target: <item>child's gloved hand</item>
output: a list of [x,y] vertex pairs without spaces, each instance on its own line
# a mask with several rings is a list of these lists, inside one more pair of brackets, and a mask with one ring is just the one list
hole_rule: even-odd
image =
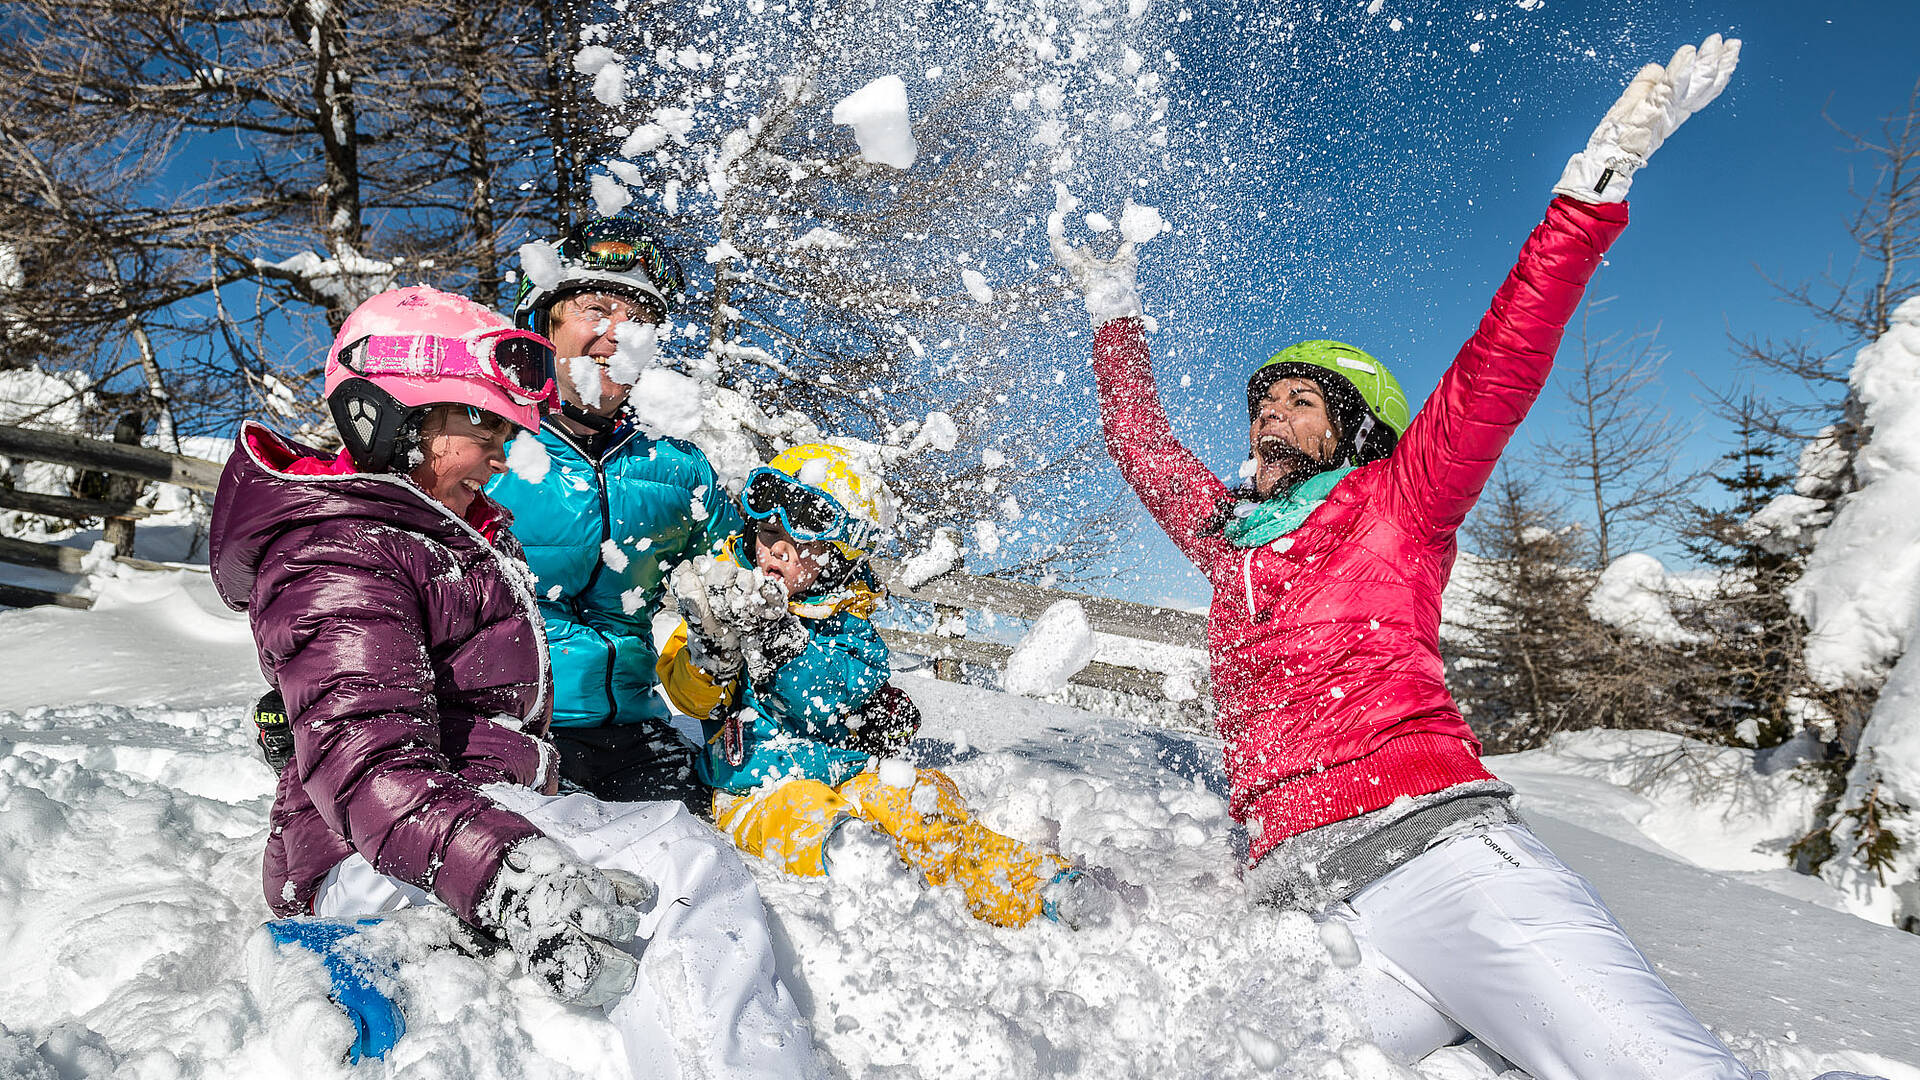
[[704,588],[706,608],[718,622],[741,632],[747,632],[788,615],[786,588],[782,582],[755,569],[740,566],[726,559],[709,556],[700,556],[692,560]]
[[782,617],[742,632],[740,639],[744,662],[749,680],[757,687],[766,686],[780,667],[804,653],[809,643],[809,634],[801,619],[790,612],[783,611]]
[[883,685],[857,710],[846,719],[847,726],[852,730],[852,736],[846,743],[847,748],[880,757],[896,756],[904,750],[918,732],[921,722],[921,712],[908,694],[890,683]]
[[715,680],[723,683],[738,676],[742,663],[739,632],[717,616],[709,603],[706,576],[720,560],[707,554],[676,564],[668,576],[668,589],[688,627],[688,646],[691,662]]
[[557,998],[570,1004],[591,1007],[609,1006],[630,989],[637,975],[638,959],[618,946],[636,938],[642,916],[656,903],[657,890],[651,882],[625,871],[597,869],[584,863],[553,839],[536,835],[510,847],[474,914],[484,928],[498,934]]

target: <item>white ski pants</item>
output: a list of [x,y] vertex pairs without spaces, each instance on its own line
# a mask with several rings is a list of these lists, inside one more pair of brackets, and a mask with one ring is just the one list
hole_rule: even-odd
[[[813,1077],[820,1074],[808,1029],[791,995],[778,979],[764,908],[750,875],[733,846],[676,802],[611,803],[583,794],[544,796],[525,788],[491,785],[486,793],[594,866],[632,871],[656,883],[661,894],[634,944],[641,966],[634,988],[606,1012],[620,1033],[634,1080],[714,1080]],[[315,914],[325,916],[368,915],[436,902],[429,893],[378,873],[362,856],[353,855],[330,871],[315,899]]]
[[1749,1080],[1751,1074],[1680,1002],[1626,935],[1588,882],[1568,868],[1523,825],[1499,825],[1466,832],[1442,841],[1317,917],[1339,956],[1338,929],[1347,929],[1357,947],[1359,976],[1350,1004],[1372,1027],[1377,1044],[1409,1064],[1470,1034],[1538,1080]]

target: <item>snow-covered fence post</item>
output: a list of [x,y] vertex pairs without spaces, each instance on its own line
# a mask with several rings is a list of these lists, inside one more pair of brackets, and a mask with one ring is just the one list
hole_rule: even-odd
[[[941,637],[964,637],[966,633],[965,611],[958,607],[936,603],[934,610],[934,635]],[[942,681],[959,682],[961,677],[961,660],[950,656],[935,659],[933,666],[936,677]]]
[[[103,541],[113,545],[117,556],[134,555],[135,517],[115,515],[104,518]],[[108,501],[130,503],[139,496],[144,484],[139,479],[120,476],[111,476],[106,479],[104,487]],[[143,416],[138,412],[131,412],[124,415],[116,425],[113,440],[116,444],[136,446],[141,444],[145,425]]]

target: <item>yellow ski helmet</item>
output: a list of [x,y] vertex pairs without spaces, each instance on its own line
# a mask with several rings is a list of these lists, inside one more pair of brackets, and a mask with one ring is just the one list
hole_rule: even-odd
[[833,540],[855,558],[873,543],[875,530],[891,529],[897,515],[893,495],[882,480],[860,465],[844,448],[816,442],[793,447],[778,454],[765,466],[750,473],[741,496],[742,509],[751,520],[776,519],[795,540]]

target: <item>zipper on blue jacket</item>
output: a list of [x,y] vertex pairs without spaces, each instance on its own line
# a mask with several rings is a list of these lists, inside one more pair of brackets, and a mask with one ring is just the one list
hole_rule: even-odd
[[[633,433],[611,446],[598,458],[590,456],[585,449],[568,437],[565,431],[556,428],[555,433],[584,459],[589,461],[594,471],[600,513],[602,542],[588,579],[580,595],[590,593],[605,566],[605,545],[611,538],[611,517],[604,462],[611,454],[631,440]],[[612,725],[618,722],[618,711],[614,691],[614,673],[617,651],[614,640],[596,627],[586,621],[577,600],[575,606],[576,615],[607,644],[607,657],[604,676],[604,693],[607,704],[607,724]]]

